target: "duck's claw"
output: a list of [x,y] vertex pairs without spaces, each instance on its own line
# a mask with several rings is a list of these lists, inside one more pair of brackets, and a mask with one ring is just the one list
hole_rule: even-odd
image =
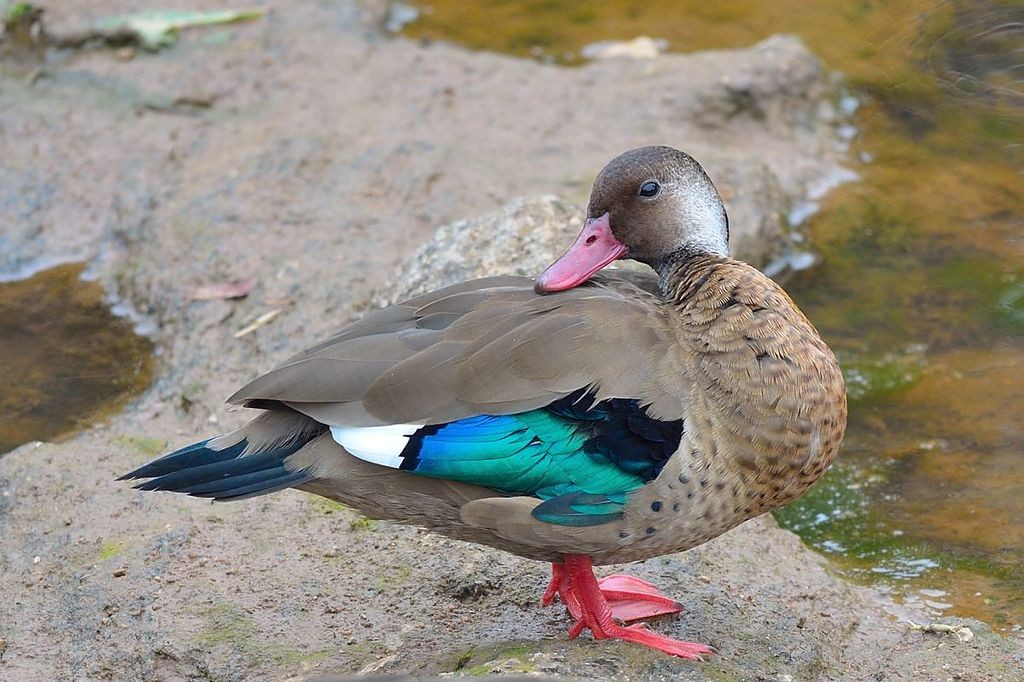
[[605,633],[607,637],[629,641],[659,650],[667,654],[690,660],[703,661],[705,656],[717,653],[712,647],[697,643],[687,642],[668,637],[652,631],[642,624],[635,624],[627,627],[617,627]]

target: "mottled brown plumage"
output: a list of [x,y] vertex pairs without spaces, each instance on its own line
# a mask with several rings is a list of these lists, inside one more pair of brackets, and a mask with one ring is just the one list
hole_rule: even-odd
[[[653,482],[631,496],[622,521],[581,528],[544,523],[529,515],[538,498],[506,496],[478,486],[435,480],[374,465],[349,456],[327,436],[314,442],[288,460],[289,468],[310,468],[316,479],[301,487],[351,505],[370,515],[423,525],[454,537],[489,544],[534,559],[555,560],[565,552],[590,554],[598,564],[636,560],[693,547],[748,519],[794,499],[823,473],[840,447],[846,416],[844,384],[835,358],[809,322],[777,284],[749,265],[681,243],[671,230],[651,238],[651,223],[665,216],[617,187],[632,187],[676,157],[684,164],[661,173],[691,195],[699,165],[673,151],[658,147],[655,154],[627,156],[612,163],[595,186],[589,214],[617,214],[626,241],[643,234],[641,251],[661,275],[608,271],[575,288],[548,296],[534,294],[532,279],[497,277],[465,282],[376,312],[250,383],[230,399],[238,404],[283,405],[322,423],[366,426],[399,423],[442,423],[479,414],[507,414],[538,408],[583,386],[593,386],[600,397],[638,398],[657,419],[684,419],[684,434],[677,452]],[[711,186],[701,170],[697,189]]]
[[[295,357],[236,393],[232,402],[276,401],[326,423],[438,423],[482,413],[518,412],[542,406],[584,385],[593,384],[601,397],[638,397],[660,419],[684,418],[684,441],[657,479],[632,497],[622,522],[584,528],[550,525],[529,516],[537,498],[499,496],[485,488],[431,479],[370,464],[349,456],[327,436],[294,455],[290,467],[311,467],[318,479],[301,487],[360,508],[369,515],[423,525],[458,538],[489,544],[535,559],[552,560],[565,551],[591,554],[597,564],[635,560],[696,546],[743,521],[792,500],[821,475],[838,451],[845,422],[845,393],[836,361],[811,325],[776,284],[748,265],[720,257],[699,256],[682,260],[666,280],[665,300],[636,285],[637,275],[603,274],[587,285],[548,298],[534,294],[532,279],[500,278],[464,283],[367,316],[357,327]],[[423,493],[412,506],[407,493]],[[382,489],[394,492],[390,505]]]
[[[563,258],[539,278],[495,277],[461,283],[373,313],[245,386],[230,401],[268,410],[248,427],[210,442],[215,451],[245,440],[245,453],[266,452],[268,443],[296,445],[281,469],[306,476],[296,487],[348,504],[368,515],[426,527],[455,538],[491,545],[526,557],[574,566],[572,557],[587,555],[597,564],[631,561],[687,549],[797,497],[823,473],[838,452],[846,421],[845,385],[833,354],[783,290],[759,271],[728,256],[726,216],[712,183],[691,157],[664,146],[630,151],[608,164],[595,183],[584,231]],[[595,391],[597,399],[634,398],[657,420],[683,420],[679,446],[655,479],[630,494],[620,519],[578,527],[542,521],[531,514],[542,500],[372,464],[349,454],[332,438],[327,426],[366,427],[400,424],[441,424],[477,415],[513,414],[541,408],[584,387]],[[608,271],[590,277],[595,269],[626,252],[656,269],[658,275]],[[618,632],[566,604],[598,636],[639,637]],[[575,604],[576,595],[558,575],[548,592]],[[676,655],[699,656],[702,651],[644,641]]]

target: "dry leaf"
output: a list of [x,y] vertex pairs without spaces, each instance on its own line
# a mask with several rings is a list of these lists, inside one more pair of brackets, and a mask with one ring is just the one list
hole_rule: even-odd
[[257,286],[257,281],[254,277],[248,279],[231,281],[211,284],[197,287],[191,290],[187,296],[189,300],[195,301],[244,298]]

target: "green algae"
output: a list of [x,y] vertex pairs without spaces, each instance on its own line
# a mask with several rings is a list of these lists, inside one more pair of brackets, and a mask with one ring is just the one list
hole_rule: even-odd
[[166,440],[139,435],[137,436],[122,436],[115,439],[120,443],[132,448],[135,451],[147,458],[155,457],[166,452],[169,446]]
[[493,673],[508,674],[528,674],[535,671],[536,667],[530,657],[537,651],[535,647],[524,645],[503,645],[494,647],[487,647],[465,651],[453,658],[446,668],[457,676],[476,677],[490,677]]
[[898,353],[886,353],[875,355],[845,353],[840,355],[839,359],[846,385],[848,399],[851,404],[896,393],[915,384],[926,366],[924,348],[911,346]]
[[118,540],[106,539],[100,545],[97,557],[97,561],[101,562],[122,555],[125,549],[124,543]]
[[[841,569],[848,576],[865,583],[886,582],[890,584],[909,581],[924,585],[936,583],[929,574],[937,574],[939,585],[953,578],[966,581],[979,576],[995,581],[1011,592],[1024,591],[1024,571],[1021,567],[963,547],[918,539],[904,530],[884,509],[874,504],[874,498],[883,497],[893,489],[889,472],[879,467],[871,470],[842,463],[834,467],[803,497],[774,513],[781,526],[799,534],[805,542],[827,555],[838,557]],[[989,619],[998,622],[999,608],[1020,608],[1019,598],[997,594],[981,600],[991,608]]]
[[321,514],[328,515],[341,512],[351,512],[350,508],[340,503],[318,495],[309,494],[307,499],[316,512]]
[[237,605],[228,603],[221,603],[196,611],[203,623],[203,627],[196,637],[196,641],[208,647],[224,646],[237,650],[247,657],[263,664],[273,665],[277,668],[307,668],[329,657],[333,652],[329,649],[308,650],[269,642],[262,637],[253,617]]

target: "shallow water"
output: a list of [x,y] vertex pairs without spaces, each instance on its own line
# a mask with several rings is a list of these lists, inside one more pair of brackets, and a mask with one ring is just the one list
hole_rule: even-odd
[[69,264],[51,268],[26,279],[0,284],[0,374],[4,379],[0,388],[0,455],[21,444],[33,440],[51,439],[113,413],[149,384],[152,366],[152,343],[134,333],[132,323],[124,318],[115,316],[105,302],[103,289],[98,283],[82,280],[83,264]]
[[1002,632],[1019,632],[1024,621],[1024,422],[1024,63],[1024,4],[1009,1],[797,2],[662,0],[578,3],[556,0],[510,0],[483,4],[435,0],[405,29],[407,34],[563,63],[579,63],[581,47],[595,41],[647,35],[667,40],[671,51],[747,46],[777,31],[799,34],[827,66],[845,74],[845,86],[861,103],[854,117],[851,163],[862,179],[833,191],[803,228],[821,259],[818,266],[797,274],[786,286],[840,356],[851,392],[851,424],[839,463],[812,492],[777,515],[781,523],[833,558],[839,570],[889,589],[898,601],[916,602],[936,613],[977,616]]

